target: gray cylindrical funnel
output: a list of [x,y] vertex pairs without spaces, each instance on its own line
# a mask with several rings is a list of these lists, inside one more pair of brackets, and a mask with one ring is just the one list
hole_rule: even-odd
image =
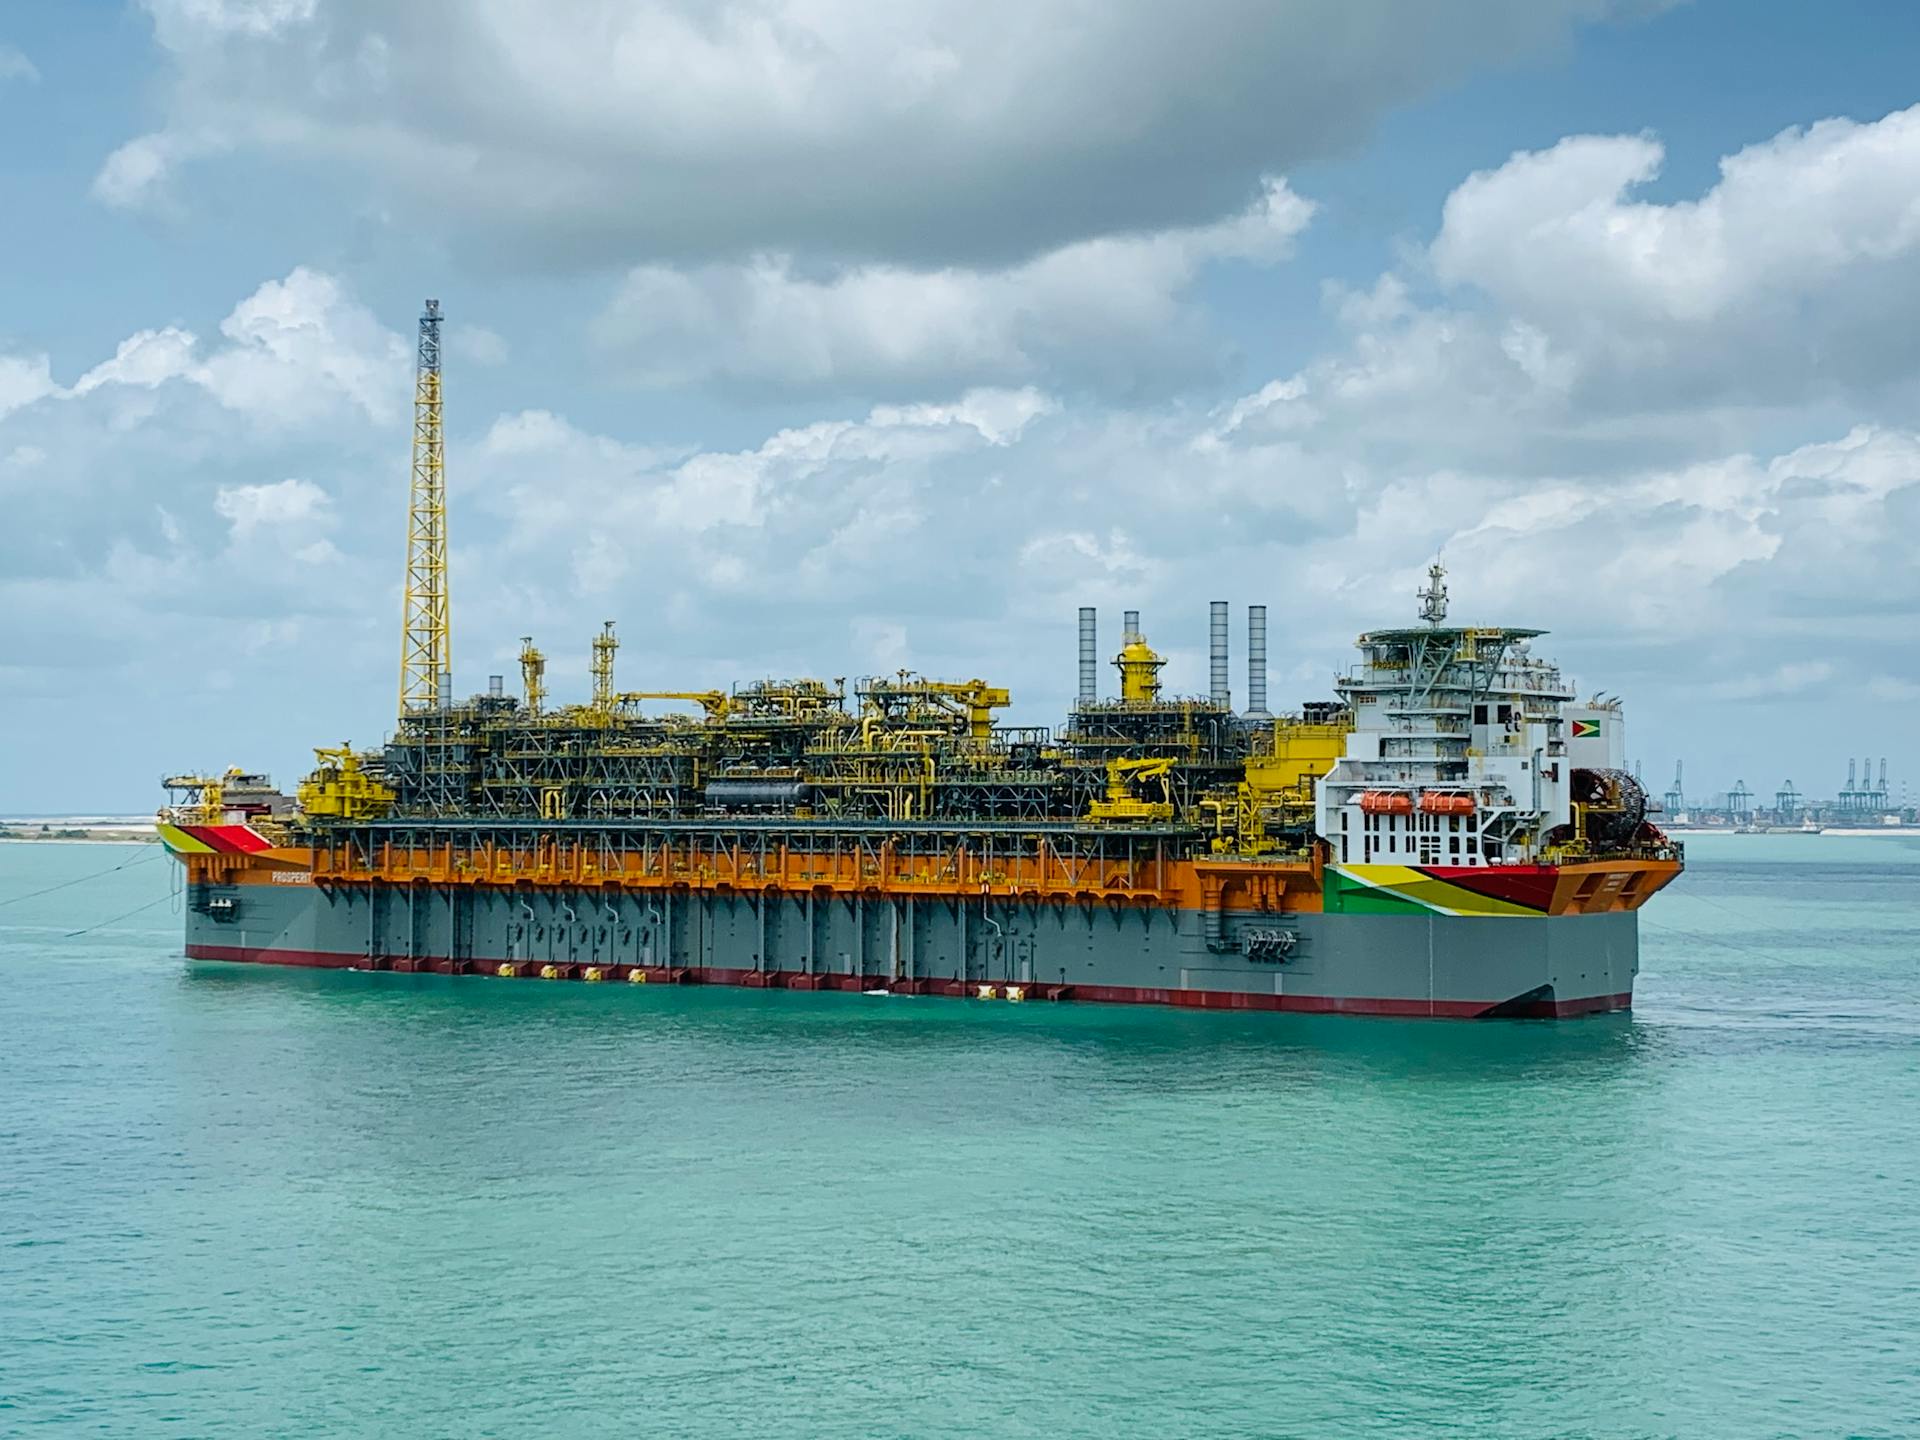
[[1213,703],[1224,708],[1230,708],[1230,699],[1228,635],[1229,616],[1227,601],[1212,601],[1210,605],[1210,641],[1209,645],[1211,696]]
[[1140,611],[1132,609],[1123,611],[1123,630],[1122,645],[1130,644],[1141,639],[1140,626]]
[[1266,648],[1267,610],[1265,605],[1249,605],[1248,616],[1248,709],[1246,713],[1250,718],[1263,719],[1270,718],[1267,706],[1267,652]]
[[1095,607],[1081,607],[1079,611],[1079,662],[1078,699],[1082,706],[1092,705],[1096,701],[1098,680],[1097,659],[1097,613]]

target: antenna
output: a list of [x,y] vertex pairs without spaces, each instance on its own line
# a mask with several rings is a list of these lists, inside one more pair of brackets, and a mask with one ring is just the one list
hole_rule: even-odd
[[441,383],[440,302],[428,298],[419,321],[416,386],[399,698],[400,712],[441,709],[451,701],[450,601],[448,592],[447,529]]

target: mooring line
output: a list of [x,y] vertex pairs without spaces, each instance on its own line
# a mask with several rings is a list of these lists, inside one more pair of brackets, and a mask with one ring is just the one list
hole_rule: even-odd
[[170,900],[171,894],[161,896],[122,914],[96,923],[78,930],[66,932],[63,938],[73,938],[85,935],[133,916]]
[[35,898],[114,873],[152,858],[157,853],[165,853],[164,845],[154,843],[146,847],[145,853],[114,866],[34,891],[0,900],[0,907]]

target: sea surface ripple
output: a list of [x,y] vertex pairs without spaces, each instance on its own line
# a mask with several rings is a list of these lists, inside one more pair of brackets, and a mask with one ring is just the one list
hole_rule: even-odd
[[1693,843],[1688,875],[1644,913],[1642,976],[1632,1017],[1472,1024],[303,972],[183,961],[166,857],[133,846],[0,844],[0,1436],[1312,1436],[1611,1437],[1916,1436],[1920,1417],[1920,840],[1721,836]]

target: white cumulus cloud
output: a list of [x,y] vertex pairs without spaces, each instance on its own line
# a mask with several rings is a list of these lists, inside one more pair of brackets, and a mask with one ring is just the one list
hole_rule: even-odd
[[215,510],[229,522],[235,539],[245,541],[264,529],[289,526],[311,527],[328,521],[329,496],[318,486],[301,478],[288,478],[277,482],[226,487],[219,490],[214,501]]
[[1085,239],[1193,226],[1236,211],[1264,175],[1283,173],[1363,140],[1381,115],[1476,71],[1545,53],[1585,22],[1645,12],[1644,0],[1460,0],[1442,7],[1387,0],[1221,0],[1195,8],[1147,4],[1036,5],[1019,0],[737,0],[413,0],[146,0],[172,73],[164,133],[209,137],[341,169],[458,242],[507,248],[541,266],[764,253],[930,268],[1003,265]]
[[315,414],[341,398],[376,421],[394,420],[410,400],[404,380],[412,351],[398,336],[384,327],[331,276],[299,266],[282,280],[265,282],[221,323],[221,331],[228,343],[207,357],[204,384],[225,404],[234,409],[297,416]]
[[462,324],[451,327],[447,332],[445,344],[450,358],[482,366],[496,367],[507,363],[510,351],[507,341],[496,332],[486,327],[474,324]]
[[[333,276],[298,266],[283,279],[264,282],[220,323],[221,341],[209,345],[178,325],[138,331],[119,344],[113,357],[87,370],[67,392],[34,385],[25,370],[13,389],[27,401],[56,393],[79,398],[111,387],[155,389],[175,380],[197,388],[224,406],[270,428],[294,428],[352,410],[379,424],[395,420],[409,399],[405,381],[410,352],[399,336],[383,327]],[[0,409],[8,394],[5,369],[0,369]]]
[[319,7],[319,0],[139,0],[153,17],[158,39],[174,49],[230,37],[263,39],[273,37],[285,30],[312,21]]
[[0,420],[11,412],[25,407],[58,392],[51,375],[49,356],[41,355],[29,357],[0,355]]
[[1872,262],[1899,259],[1920,248],[1920,106],[1865,124],[1838,118],[1791,130],[1723,159],[1720,181],[1698,199],[1665,204],[1634,199],[1632,192],[1658,175],[1665,149],[1650,136],[1579,136],[1472,177],[1449,196],[1432,256],[1443,280],[1477,285],[1517,312],[1552,317],[1620,314],[1620,324],[1656,317],[1679,323],[1700,323],[1757,300],[1817,290],[1835,276]]
[[1904,318],[1920,300],[1920,106],[1865,123],[1835,118],[1785,132],[1722,159],[1718,182],[1695,199],[1658,203],[1636,195],[1661,172],[1665,148],[1652,136],[1576,136],[1469,178],[1449,196],[1430,259],[1441,282],[1485,294],[1527,329],[1524,349],[1601,389],[1631,389],[1648,375],[1675,400],[1695,399],[1732,389],[1773,393],[1873,380],[1920,364],[1920,338]]
[[[1713,732],[1720,764],[1784,750],[1790,721],[1751,723],[1760,712],[1800,715],[1839,692],[1863,746],[1897,744],[1920,659],[1920,454],[1900,300],[1914,265],[1900,193],[1909,122],[1898,117],[1797,130],[1729,158],[1718,182],[1690,198],[1643,199],[1658,142],[1637,135],[1553,148],[1462,182],[1424,249],[1369,282],[1326,289],[1331,339],[1299,364],[1206,394],[1052,384],[1064,362],[1010,316],[1027,303],[1060,320],[1123,273],[1115,308],[1164,315],[1203,266],[1286,254],[1286,209],[1053,247],[1005,262],[790,258],[784,271],[835,348],[817,370],[794,369],[797,340],[702,341],[691,374],[856,374],[889,353],[924,366],[901,391],[854,390],[757,426],[732,411],[724,438],[698,438],[713,409],[672,414],[693,442],[661,446],[584,394],[578,410],[528,408],[469,423],[449,437],[460,683],[510,667],[517,637],[532,630],[553,657],[557,695],[584,694],[587,637],[608,616],[623,622],[622,684],[659,689],[903,665],[1012,685],[1018,719],[1053,724],[1073,686],[1074,607],[1097,602],[1110,638],[1121,606],[1140,607],[1175,692],[1205,689],[1205,600],[1270,604],[1277,703],[1323,697],[1357,630],[1409,618],[1425,563],[1444,555],[1461,620],[1545,625],[1543,650],[1628,700],[1640,746]],[[65,696],[61,667],[86,652],[133,675],[190,646],[261,647],[258,663],[328,718],[389,714],[410,352],[336,277],[303,268],[259,287],[226,316],[154,317],[66,389],[37,354],[0,362],[0,473],[13,523],[0,537],[0,603],[15,620],[22,685]],[[1740,190],[1764,170],[1789,209],[1841,205],[1851,228],[1780,214],[1774,234],[1734,234],[1702,213],[1752,214]],[[241,738],[285,745],[284,715],[239,705]],[[891,274],[899,287],[856,307],[853,276]],[[907,327],[852,326],[867,303],[900,308]],[[963,340],[1001,357],[977,371],[950,362]],[[907,283],[944,274],[952,281],[937,305]],[[1509,250],[1495,217],[1526,230],[1525,253]],[[1885,194],[1850,188],[1863,167]],[[238,30],[233,45],[282,43]],[[357,693],[318,683],[357,675]]]
[[685,269],[656,264],[634,268],[596,330],[602,342],[625,356],[638,379],[660,385],[707,381],[851,387],[951,385],[1066,371],[1127,380],[1205,360],[1204,335],[1179,303],[1204,266],[1221,259],[1271,263],[1287,256],[1315,208],[1280,180],[1268,180],[1255,204],[1219,223],[1076,242],[1014,266],[989,270],[955,267],[925,270],[875,263],[809,276],[786,255]]
[[166,214],[177,213],[179,201],[172,184],[182,163],[227,149],[224,141],[204,132],[160,131],[138,136],[110,152],[91,184],[92,197],[111,208],[130,210],[148,210]]
[[154,388],[169,380],[195,376],[197,338],[190,332],[174,326],[156,330],[141,330],[120,343],[113,358],[90,369],[72,387],[73,395],[83,395],[109,384]]
[[40,79],[39,71],[28,56],[11,44],[0,42],[0,85],[10,81],[33,83]]

